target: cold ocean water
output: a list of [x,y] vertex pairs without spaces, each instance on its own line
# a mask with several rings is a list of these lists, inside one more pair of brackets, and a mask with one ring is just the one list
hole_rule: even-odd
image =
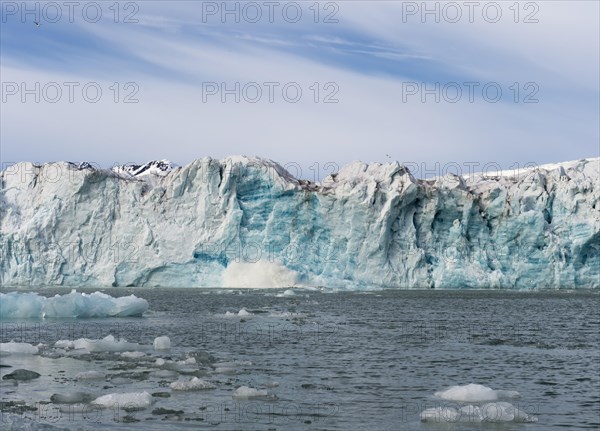
[[[595,291],[415,291],[327,292],[304,290],[105,289],[112,296],[136,295],[147,300],[151,308],[141,317],[102,318],[2,319],[2,342],[28,343],[39,348],[37,354],[28,353],[16,344],[4,344],[0,358],[2,427],[6,429],[81,429],[342,430],[538,430],[599,429],[600,425],[600,294]],[[4,378],[19,368],[42,374],[28,381]],[[492,391],[479,387],[453,388],[454,398],[433,394],[449,387],[474,383],[496,390]],[[158,336],[169,336],[170,349],[156,350],[152,344]],[[38,290],[44,296],[69,293],[63,289]],[[156,347],[168,347],[165,339],[158,339]],[[110,394],[135,394],[121,398],[117,396],[98,398]],[[518,391],[506,397],[495,391]],[[116,338],[97,341],[110,335]]]

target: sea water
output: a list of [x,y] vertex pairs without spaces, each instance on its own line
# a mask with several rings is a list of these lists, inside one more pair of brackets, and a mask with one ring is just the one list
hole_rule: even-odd
[[[128,429],[303,430],[307,429],[440,430],[486,429],[522,430],[597,429],[600,425],[600,294],[594,291],[421,291],[323,292],[316,290],[105,289],[114,298],[133,294],[148,301],[149,309],[140,317],[9,319],[1,320],[1,377],[22,368],[42,375],[30,380],[0,379],[2,426],[8,429]],[[38,290],[41,296],[69,293],[62,290]]]

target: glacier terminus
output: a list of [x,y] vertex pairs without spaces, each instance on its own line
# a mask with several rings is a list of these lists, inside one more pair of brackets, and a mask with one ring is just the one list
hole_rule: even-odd
[[262,287],[307,286],[356,289],[383,288],[497,288],[516,289],[600,287],[600,158],[541,166],[516,173],[451,175],[429,179],[416,179],[407,168],[396,162],[386,164],[354,162],[319,182],[296,179],[279,164],[265,159],[236,156],[220,160],[203,157],[182,168],[165,161],[108,169],[64,162],[35,165],[24,161],[6,168],[1,174],[0,207],[0,281],[3,286],[59,286]]

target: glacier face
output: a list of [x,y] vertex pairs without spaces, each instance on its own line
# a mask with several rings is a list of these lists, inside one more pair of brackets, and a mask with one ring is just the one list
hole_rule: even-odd
[[355,288],[385,287],[420,288],[600,288],[600,159],[589,159],[536,168],[513,175],[447,176],[429,180],[415,179],[406,168],[397,163],[367,165],[358,161],[317,183],[296,179],[274,162],[258,158],[232,157],[221,160],[202,158],[184,167],[172,167],[167,161],[155,162],[150,169],[106,170],[63,162],[40,165],[21,162],[2,171],[0,198],[0,281],[3,286],[41,286],[45,285],[100,286],[228,287],[232,284],[287,286],[292,284]]

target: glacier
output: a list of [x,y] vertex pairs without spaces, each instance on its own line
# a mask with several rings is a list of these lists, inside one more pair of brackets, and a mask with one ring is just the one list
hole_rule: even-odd
[[406,167],[396,162],[383,164],[354,162],[317,183],[296,178],[274,161],[253,157],[235,156],[219,160],[205,157],[180,168],[165,161],[104,170],[90,165],[61,162],[36,165],[25,161],[5,168],[0,175],[0,283],[4,286],[41,286],[264,287],[311,286],[354,289],[385,288],[498,288],[517,289],[600,288],[600,158],[585,159],[513,172],[445,176],[428,179],[416,179]]

